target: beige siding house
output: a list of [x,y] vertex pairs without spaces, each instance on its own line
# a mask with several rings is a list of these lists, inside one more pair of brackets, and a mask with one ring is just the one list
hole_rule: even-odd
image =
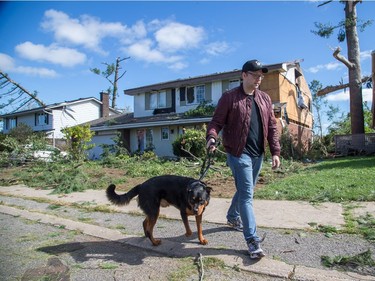
[[[96,134],[92,141],[97,145],[91,152],[91,158],[99,158],[102,152],[100,143],[112,144],[114,136],[119,132],[127,149],[131,152],[151,148],[159,156],[173,156],[172,143],[183,132],[183,128],[197,128],[210,121],[212,117],[184,117],[184,112],[196,108],[201,102],[208,102],[216,105],[223,92],[241,84],[241,70],[234,70],[225,72],[164,82],[125,90],[125,94],[134,97],[134,113],[96,120],[91,123],[91,128]],[[266,65],[269,70],[259,88],[269,94],[273,102],[275,114],[278,119],[279,131],[288,130],[298,146],[307,147],[312,137],[312,126],[313,122],[312,109],[312,97],[300,67],[300,63],[297,61]]]

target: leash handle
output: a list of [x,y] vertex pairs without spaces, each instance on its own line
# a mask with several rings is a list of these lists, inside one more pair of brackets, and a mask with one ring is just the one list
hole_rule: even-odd
[[[200,172],[200,176],[199,181],[201,181],[207,173],[213,161],[213,156],[214,156],[216,152],[216,148],[214,151],[211,151],[208,147],[207,150],[206,156],[202,165]],[[217,142],[218,143],[214,144],[215,148],[221,143]]]

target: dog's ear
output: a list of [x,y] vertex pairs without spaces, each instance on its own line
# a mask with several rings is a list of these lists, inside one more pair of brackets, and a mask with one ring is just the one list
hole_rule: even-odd
[[213,188],[209,186],[205,186],[207,192],[209,195],[212,190],[213,192]]
[[211,191],[213,191],[213,188],[209,186],[207,186],[205,182],[199,181],[199,184],[203,185],[203,187],[204,187],[208,194],[210,194]]

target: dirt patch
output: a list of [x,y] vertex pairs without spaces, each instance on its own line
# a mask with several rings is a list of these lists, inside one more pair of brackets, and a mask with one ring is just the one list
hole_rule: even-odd
[[[216,176],[218,177],[204,178],[203,180],[208,186],[212,187],[213,190],[211,194],[213,197],[224,198],[229,198],[233,196],[235,189],[234,181],[232,177],[226,177]],[[147,180],[147,177],[143,177],[131,178],[126,176],[126,172],[122,169],[110,168],[103,168],[103,172],[108,176],[114,181],[119,180],[124,181],[116,185],[118,190],[127,191],[133,187]]]
[[[204,182],[213,189],[212,194],[211,192],[212,197],[221,198],[231,198],[235,192],[235,186],[233,177],[229,177],[217,176],[218,177],[205,178]],[[107,174],[111,176],[112,179],[124,179],[126,181],[117,185],[118,190],[127,191],[131,188],[147,180],[149,178],[143,177],[132,178],[124,176],[125,173],[124,170],[116,169],[111,169],[107,168],[103,170],[105,170]],[[257,190],[265,186],[263,183],[259,182],[256,187]]]

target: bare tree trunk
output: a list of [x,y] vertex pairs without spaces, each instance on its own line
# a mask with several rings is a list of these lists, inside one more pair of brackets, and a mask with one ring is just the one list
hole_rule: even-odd
[[117,84],[118,76],[118,72],[120,65],[120,59],[118,56],[116,60],[115,73],[113,87],[112,104],[112,108],[115,108],[116,104],[117,93],[118,89]]
[[115,74],[113,84],[112,102],[112,108],[114,108],[116,107],[116,103],[118,88],[118,80],[120,80],[126,72],[125,70],[119,77],[119,71],[121,68],[119,63],[131,57],[125,57],[127,58],[120,59],[120,57],[117,57],[116,62],[115,70]]
[[346,22],[345,24],[348,54],[348,60],[356,67],[348,68],[349,72],[350,105],[351,123],[351,130],[352,134],[364,134],[364,118],[363,107],[362,88],[361,77],[360,54],[359,42],[358,38],[357,29],[357,16],[355,4],[358,3],[351,0],[347,0],[345,4],[345,14]]
[[372,95],[372,128],[375,129],[375,50],[373,50],[371,54],[372,60]]

